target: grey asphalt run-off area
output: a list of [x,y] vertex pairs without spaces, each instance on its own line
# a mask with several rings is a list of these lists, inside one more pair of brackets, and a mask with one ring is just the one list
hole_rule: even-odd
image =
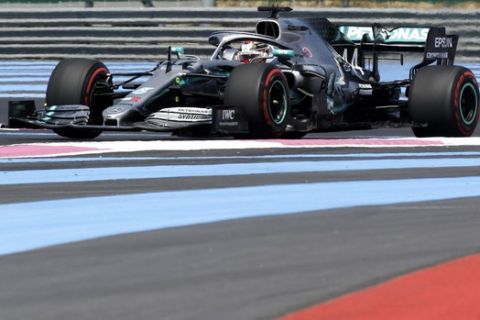
[[[459,257],[478,253],[480,248],[480,197],[414,203],[356,207],[234,220],[118,235],[60,245],[24,252],[0,256],[0,320],[39,319],[274,319],[287,313],[392,279],[397,276]],[[479,167],[428,168],[317,173],[268,174],[245,176],[180,178],[6,186],[0,186],[0,203],[15,203],[52,199],[75,198],[121,194],[279,184],[367,180],[390,180],[423,178],[479,176]],[[0,170],[22,170],[59,168],[158,165],[176,163],[175,156],[208,157],[208,159],[182,160],[185,165],[234,162],[243,163],[255,162],[253,156],[304,154],[336,154],[340,157],[353,153],[443,152],[451,153],[480,151],[480,146],[458,147],[388,148],[369,149],[359,148],[324,148],[265,150],[169,151],[109,154],[102,157],[126,157],[122,161],[42,163],[0,163]],[[0,132],[0,145],[67,141],[45,131]],[[382,129],[373,131],[309,135],[305,138],[411,136],[409,129]],[[154,134],[107,134],[97,139],[108,140],[159,139]],[[244,156],[233,160],[213,158],[221,156]],[[159,160],[141,160],[140,157],[159,157]],[[178,139],[162,135],[162,139]],[[347,193],[337,197],[348,197]]]

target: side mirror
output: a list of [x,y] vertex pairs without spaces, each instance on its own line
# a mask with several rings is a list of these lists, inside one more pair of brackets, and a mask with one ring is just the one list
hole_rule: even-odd
[[179,57],[180,59],[181,55],[183,55],[185,51],[183,47],[171,47],[170,51],[172,54],[176,54],[178,59]]

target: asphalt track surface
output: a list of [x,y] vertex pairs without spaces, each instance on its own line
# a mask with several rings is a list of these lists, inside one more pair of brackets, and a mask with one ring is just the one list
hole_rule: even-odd
[[[0,319],[272,319],[394,278],[398,276],[480,251],[480,145],[359,147],[331,146],[326,147],[211,150],[155,150],[85,154],[65,157],[4,159],[0,161],[0,279]],[[0,146],[68,142],[46,131],[0,131]],[[304,141],[319,139],[334,140],[392,137],[412,138],[409,129],[384,129],[378,130],[308,135]],[[122,141],[185,141],[164,135],[136,133],[103,135],[97,140],[103,143]],[[125,168],[135,172],[145,167],[153,173],[159,168],[168,168],[169,175],[162,173],[154,178],[118,178]],[[42,175],[43,182],[16,182],[22,171],[28,171],[34,175],[44,172],[63,176],[63,183]],[[185,167],[204,168],[208,174],[198,176],[181,174]],[[78,169],[91,169],[96,178],[77,181],[84,173]],[[219,168],[232,168],[229,174],[207,175]],[[110,179],[100,179],[106,168],[115,168]],[[291,169],[290,164],[305,166],[305,171]],[[329,170],[337,161],[346,165]],[[43,235],[39,227],[50,223]],[[252,175],[247,170],[261,170]]]

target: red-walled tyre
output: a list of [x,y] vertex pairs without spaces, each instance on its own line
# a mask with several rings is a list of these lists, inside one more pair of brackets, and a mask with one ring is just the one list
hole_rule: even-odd
[[457,66],[431,66],[420,69],[414,79],[410,88],[409,99],[409,114],[413,122],[423,125],[411,127],[414,133],[417,137],[441,136],[452,137],[467,137],[472,135],[477,125],[479,118],[479,88],[474,75],[469,69]]
[[[112,96],[108,94],[112,91],[105,85],[100,84],[105,83],[106,75],[110,73],[107,67],[100,61],[87,59],[65,59],[59,62],[53,71],[50,77],[47,89],[46,98],[46,103],[48,106],[57,105],[66,105],[79,104],[88,106],[90,109],[89,125],[101,125],[103,122],[102,113],[105,108],[112,105]],[[74,139],[91,139],[96,137],[101,134],[102,130],[80,130],[65,128],[60,128],[54,130],[58,135]]]
[[239,107],[245,114],[249,123],[249,130],[253,136],[266,138],[279,137],[284,133],[289,115],[290,111],[289,91],[287,81],[281,70],[273,65],[262,63],[254,63],[237,66],[232,72],[226,84],[224,103],[226,105]]

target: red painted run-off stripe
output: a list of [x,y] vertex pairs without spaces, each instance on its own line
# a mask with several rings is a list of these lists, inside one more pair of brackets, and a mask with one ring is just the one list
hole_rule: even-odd
[[191,141],[187,140],[173,141],[144,141],[140,142],[128,141],[114,141],[82,142],[82,145],[71,145],[64,143],[12,145],[0,146],[0,158],[53,156],[94,153],[147,151],[154,150],[181,150],[234,149],[263,148],[311,148],[346,147],[350,146],[355,147],[411,147],[442,146],[447,145],[443,140],[429,139],[389,138],[355,138],[339,139],[335,138],[323,139],[310,139],[291,140],[282,139],[262,140],[240,140],[236,141],[226,140],[205,140]]
[[56,146],[42,145],[11,145],[7,146],[0,146],[0,158],[23,157],[41,156],[58,155],[64,155],[80,153],[93,151],[97,151],[100,149],[89,147],[68,146],[64,145],[62,146],[54,145]]
[[354,293],[350,294],[329,302],[287,315],[280,320],[305,320],[309,319],[330,320],[364,320],[368,319],[383,320],[443,320],[480,319],[480,255],[474,255],[409,274],[380,285]]

